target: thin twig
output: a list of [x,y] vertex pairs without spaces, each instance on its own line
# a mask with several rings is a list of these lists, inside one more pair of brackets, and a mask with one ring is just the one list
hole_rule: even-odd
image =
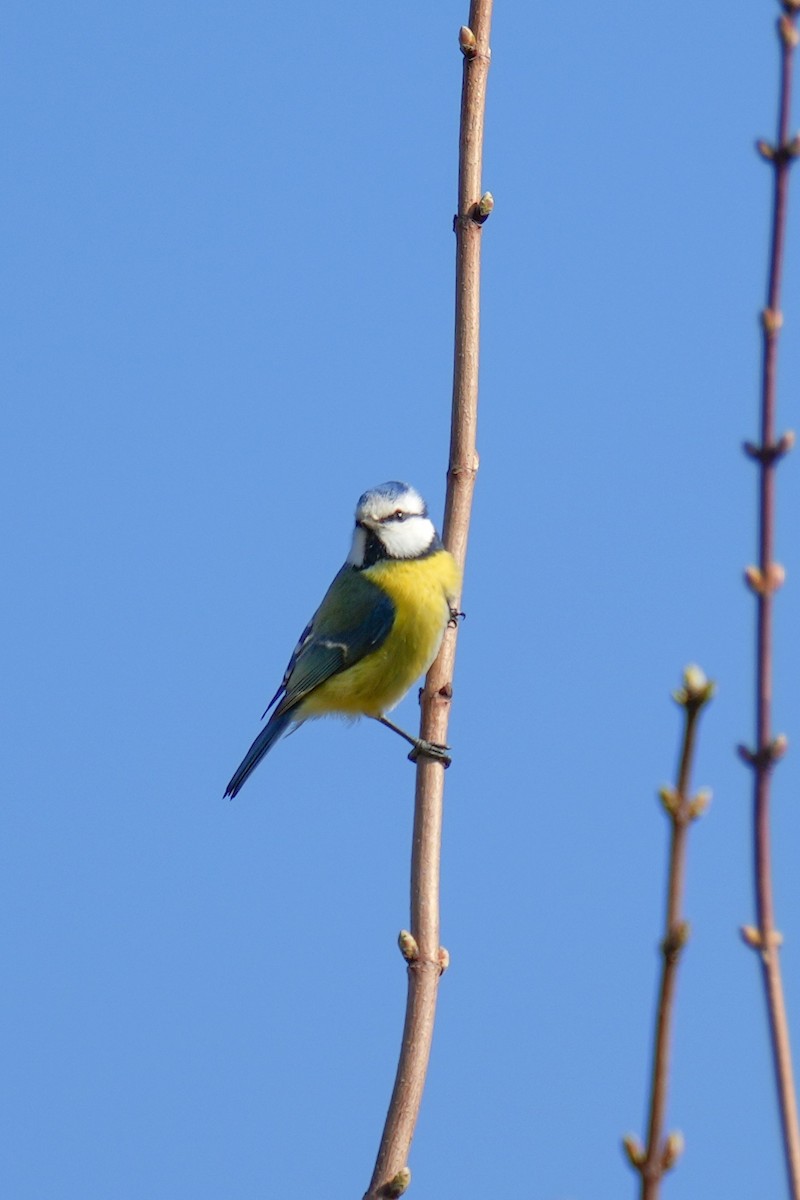
[[710,793],[705,789],[692,798],[689,791],[699,715],[713,695],[714,687],[697,667],[688,667],[684,673],[683,687],[673,695],[684,711],[684,728],[676,788],[663,787],[659,794],[671,824],[665,931],[661,946],[663,960],[656,1019],[647,1141],[645,1149],[632,1134],[622,1140],[629,1160],[641,1177],[641,1200],[658,1200],[662,1177],[675,1165],[683,1149],[683,1137],[677,1130],[664,1137],[669,1076],[671,1038],[674,1016],[678,969],[681,953],[688,940],[690,928],[682,913],[689,827],[709,805]]
[[[489,38],[493,0],[471,0],[469,26],[462,28],[459,40],[464,59],[460,125],[458,206],[454,224],[456,239],[455,349],[450,448],[443,541],[464,571],[473,491],[478,459],[475,445],[477,424],[481,229],[492,207],[491,195],[480,190],[486,86],[490,59]],[[419,1110],[431,1048],[439,979],[447,963],[447,955],[440,945],[439,890],[444,778],[444,766],[422,756],[417,766],[411,874],[411,933],[401,933],[400,947],[408,963],[408,992],[405,1022],[396,1079],[372,1179],[364,1200],[402,1195],[411,1180],[407,1160]],[[421,738],[441,744],[446,743],[457,636],[457,627],[447,631],[440,653],[429,671],[421,699]]]
[[800,39],[797,24],[800,0],[783,0],[784,13],[777,22],[781,55],[781,74],[777,140],[774,146],[759,141],[758,151],[774,168],[773,212],[766,306],[761,315],[763,338],[760,444],[745,443],[745,451],[759,465],[759,565],[746,568],[745,579],[757,601],[756,668],[756,749],[739,748],[741,755],[754,772],[754,878],[758,928],[747,926],[742,931],[745,942],[760,953],[790,1195],[800,1200],[800,1134],[788,1028],[779,961],[780,933],[776,930],[772,885],[769,812],[772,769],[787,749],[786,737],[772,735],[771,707],[772,695],[773,596],[784,581],[784,569],[774,560],[776,495],[775,484],[776,466],[795,441],[792,433],[776,439],[778,339],[783,320],[780,305],[785,243],[790,165],[800,152],[800,138],[790,138],[791,95],[794,53]]

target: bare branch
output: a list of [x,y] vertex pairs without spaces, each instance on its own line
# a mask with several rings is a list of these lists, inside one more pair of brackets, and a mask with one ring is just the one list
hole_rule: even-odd
[[[463,571],[465,563],[473,491],[478,462],[475,442],[477,424],[481,229],[493,206],[491,195],[480,190],[486,86],[490,57],[489,40],[493,0],[472,0],[468,25],[459,34],[463,65],[459,161],[458,207],[454,223],[456,241],[455,347],[450,449],[443,540]],[[444,777],[444,765],[422,756],[417,765],[411,877],[411,934],[401,933],[401,949],[408,963],[408,992],[405,1022],[396,1079],[373,1175],[365,1200],[402,1194],[410,1181],[407,1161],[422,1095],[431,1047],[439,978],[447,963],[447,953],[440,945],[439,889]],[[456,622],[447,632],[437,660],[430,669],[421,698],[421,738],[441,744],[446,743],[457,635]]]
[[641,1200],[657,1200],[663,1176],[674,1167],[683,1150],[683,1136],[676,1130],[665,1137],[665,1130],[672,1029],[673,1025],[679,961],[683,948],[689,939],[690,927],[682,912],[689,828],[708,806],[711,794],[704,790],[692,798],[690,794],[691,771],[700,714],[713,695],[714,687],[697,667],[688,667],[684,673],[683,687],[673,695],[684,711],[685,721],[676,788],[663,787],[659,794],[671,825],[665,930],[661,946],[663,960],[656,1019],[650,1098],[647,1144],[644,1148],[632,1134],[622,1140],[629,1161],[641,1178]]
[[756,598],[756,749],[739,748],[740,754],[754,772],[754,879],[758,928],[747,926],[742,931],[746,944],[759,951],[762,970],[790,1193],[794,1200],[800,1200],[800,1134],[788,1028],[779,960],[780,935],[775,927],[771,864],[769,811],[772,771],[787,749],[787,738],[771,733],[773,614],[773,597],[784,581],[784,570],[774,559],[775,533],[775,477],[777,464],[793,445],[794,434],[776,435],[778,341],[783,320],[780,308],[787,217],[789,168],[800,152],[800,138],[790,136],[791,91],[794,60],[798,40],[798,0],[783,0],[784,13],[777,22],[781,60],[781,74],[777,140],[774,146],[762,141],[756,144],[760,155],[772,166],[774,177],[772,226],[766,305],[761,315],[763,338],[760,444],[745,443],[745,451],[759,466],[759,504],[758,565],[747,568],[744,579]]

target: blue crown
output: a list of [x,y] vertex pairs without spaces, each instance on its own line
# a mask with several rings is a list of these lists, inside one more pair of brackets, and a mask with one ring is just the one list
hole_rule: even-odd
[[[406,483],[399,481],[389,481],[368,490],[358,499],[357,508],[359,509],[372,500],[379,497],[384,499],[391,503],[398,501],[401,497],[410,493],[415,496],[419,496],[415,489]],[[427,506],[423,500],[422,516],[428,516]]]

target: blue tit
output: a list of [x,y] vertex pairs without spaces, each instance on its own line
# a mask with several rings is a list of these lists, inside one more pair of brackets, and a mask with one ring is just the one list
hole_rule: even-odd
[[260,731],[228,785],[224,795],[234,797],[277,739],[309,719],[331,714],[372,717],[393,730],[413,745],[412,758],[421,752],[449,763],[445,748],[414,738],[385,717],[434,661],[448,623],[455,618],[461,579],[456,561],[444,548],[421,495],[409,485],[392,480],[364,493],[358,501],[350,553],[296,646],[281,683],[264,715],[275,706],[266,726]]

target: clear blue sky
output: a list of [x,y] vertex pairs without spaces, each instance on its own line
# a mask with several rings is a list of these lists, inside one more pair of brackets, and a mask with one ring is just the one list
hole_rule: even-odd
[[[4,665],[5,802],[2,809],[2,1083],[7,1141],[0,1172],[8,1200],[250,1200],[318,1194],[360,1198],[369,1178],[396,1062],[406,985],[394,936],[406,922],[413,774],[399,742],[377,726],[318,723],[278,746],[233,804],[221,799],[300,631],[346,553],[357,495],[387,477],[411,480],[441,519],[449,416],[457,117],[465,1],[394,9],[369,3],[57,5],[29,0],[7,8],[0,89],[11,141],[4,156]],[[443,861],[443,939],[453,959],[443,985],[432,1066],[411,1162],[416,1199],[460,1195],[612,1200],[636,1191],[618,1139],[643,1127],[667,832],[654,792],[673,777],[680,719],[668,696],[691,660],[719,681],[719,695],[704,722],[696,783],[714,788],[713,808],[692,834],[687,910],[694,932],[681,972],[669,1124],[686,1135],[686,1156],[665,1187],[671,1199],[784,1195],[757,964],[736,933],[750,919],[749,780],[732,747],[751,734],[752,607],[740,571],[754,556],[755,473],[738,446],[754,434],[770,179],[752,141],[774,133],[777,4],[561,6],[496,0],[484,181],[497,200],[484,236],[484,324],[478,478],[457,671]],[[796,454],[780,471],[779,553],[789,580],[778,601],[776,723],[800,747],[800,489]],[[778,912],[796,1048],[800,1045],[800,755],[794,750],[776,776],[775,827]],[[800,426],[800,191],[793,198],[781,368],[781,428]],[[415,722],[412,698],[397,716]]]

